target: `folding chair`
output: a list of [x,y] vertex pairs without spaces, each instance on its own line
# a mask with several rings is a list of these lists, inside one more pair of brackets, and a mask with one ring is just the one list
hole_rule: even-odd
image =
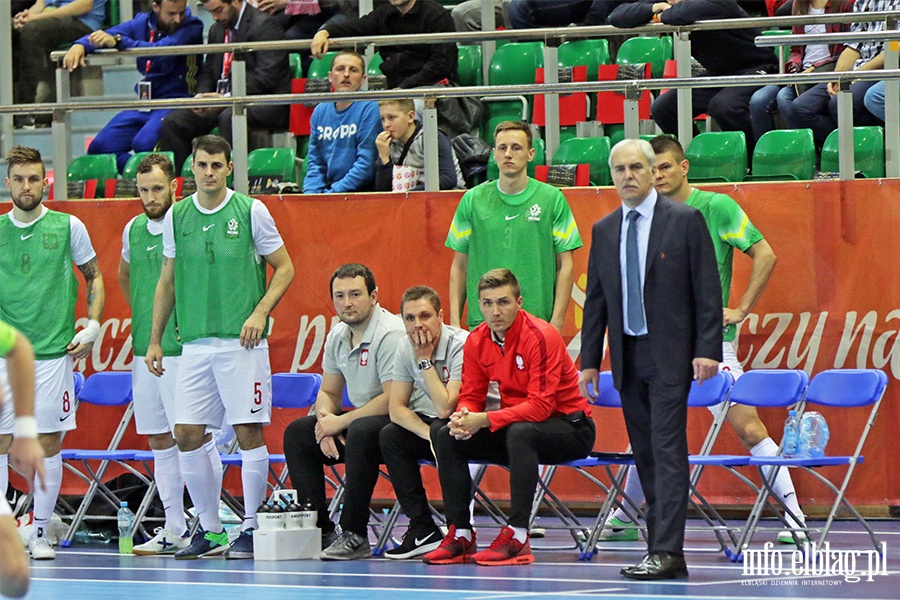
[[[727,551],[729,547],[722,535],[722,531],[727,531],[724,521],[706,501],[695,492],[695,484],[699,479],[705,454],[710,452],[725,420],[728,406],[727,401],[734,382],[732,375],[727,372],[720,372],[716,376],[702,384],[692,383],[688,398],[688,408],[704,408],[722,404],[722,408],[714,416],[714,420],[698,455],[689,455],[689,460],[694,467],[691,477],[691,496],[687,499],[705,522],[704,531],[710,530],[714,531],[720,547],[715,551]],[[638,523],[636,519],[641,513],[640,507],[626,495],[623,488],[625,469],[620,469],[615,478],[610,473],[612,485],[583,552],[581,558],[588,561],[598,551],[596,546],[601,532],[609,515],[616,506],[620,506],[627,513],[632,523]],[[606,378],[601,374],[599,405],[601,400],[604,406],[621,407],[621,399],[612,387],[611,373]],[[627,456],[629,460],[624,466],[633,466],[634,462],[630,455],[612,455],[613,464],[623,464],[620,456]],[[732,457],[745,465],[749,462],[749,457]],[[617,494],[623,495],[622,501],[615,500]],[[600,456],[606,460],[611,458]]]
[[[153,483],[147,476],[126,463],[134,460],[135,450],[119,450],[119,445],[131,420],[133,414],[131,380],[131,372],[99,372],[90,376],[85,382],[76,399],[79,404],[84,403],[107,407],[126,407],[117,427],[105,450],[77,449],[63,449],[61,452],[65,467],[88,484],[88,489],[73,517],[68,530],[60,545],[67,548],[81,523],[85,519],[106,520],[115,519],[115,515],[111,516],[89,515],[88,511],[92,502],[99,490],[101,498],[115,510],[119,507],[120,499],[108,487],[103,480],[110,463],[117,463],[149,486]],[[84,471],[71,466],[72,462],[79,462],[83,465]],[[100,461],[96,470],[92,468],[91,462]]]
[[[844,455],[829,455],[817,458],[785,458],[780,456],[751,459],[750,463],[759,469],[764,486],[759,495],[735,552],[735,561],[741,560],[743,551],[759,528],[758,523],[762,513],[766,496],[774,497],[783,510],[787,511],[782,499],[772,492],[772,483],[779,468],[795,467],[807,471],[836,495],[825,524],[819,532],[815,545],[821,548],[824,543],[839,509],[842,504],[867,532],[877,552],[882,550],[873,530],[862,516],[846,497],[846,491],[856,466],[864,461],[862,448],[875,421],[888,381],[887,375],[883,371],[875,369],[832,369],[820,373],[813,378],[804,396],[804,407],[810,404],[826,407],[847,409],[871,406],[868,417],[852,453]],[[842,483],[838,486],[817,469],[825,467],[841,467],[846,467]],[[773,469],[769,477],[763,475],[765,468]],[[794,531],[795,543],[800,541]],[[808,534],[814,530],[807,528]]]

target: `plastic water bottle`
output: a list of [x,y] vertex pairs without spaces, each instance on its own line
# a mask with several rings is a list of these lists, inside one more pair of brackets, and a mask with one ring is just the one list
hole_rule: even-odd
[[790,410],[789,415],[785,423],[782,444],[782,456],[785,458],[793,458],[797,455],[799,440],[799,432],[797,415],[795,410]]
[[830,436],[830,431],[826,421],[820,413],[813,411],[805,412],[800,420],[799,433],[798,456],[802,458],[819,458],[824,456],[824,452]]
[[134,521],[134,515],[128,507],[127,502],[120,502],[120,507],[117,513],[117,519],[119,535],[119,554],[132,554],[133,546],[133,540],[131,533]]

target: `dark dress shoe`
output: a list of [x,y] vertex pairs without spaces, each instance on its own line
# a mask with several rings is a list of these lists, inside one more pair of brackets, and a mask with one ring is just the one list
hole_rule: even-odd
[[650,552],[641,562],[634,566],[622,569],[620,573],[627,578],[639,580],[656,580],[688,577],[688,572],[685,561],[683,556],[667,552]]

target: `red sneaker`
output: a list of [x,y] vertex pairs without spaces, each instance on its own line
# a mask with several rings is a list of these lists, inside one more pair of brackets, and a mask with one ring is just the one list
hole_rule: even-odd
[[477,564],[487,566],[516,565],[533,563],[535,559],[532,553],[529,539],[527,535],[524,544],[515,540],[513,530],[509,527],[504,527],[498,536],[487,549],[475,554],[473,559]]
[[423,558],[423,563],[437,565],[463,563],[472,562],[472,558],[475,554],[477,550],[474,530],[472,533],[472,540],[468,540],[456,535],[456,527],[451,525],[448,532],[438,548],[426,554]]

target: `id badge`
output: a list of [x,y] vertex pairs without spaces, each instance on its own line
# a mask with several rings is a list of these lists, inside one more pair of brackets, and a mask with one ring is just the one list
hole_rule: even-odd
[[[140,81],[138,84],[138,90],[139,100],[144,101],[148,101],[152,99],[152,83],[149,81]],[[142,112],[148,112],[152,109],[148,108],[140,108],[139,110]]]
[[224,97],[230,93],[230,79],[225,78],[217,80],[216,92]]

